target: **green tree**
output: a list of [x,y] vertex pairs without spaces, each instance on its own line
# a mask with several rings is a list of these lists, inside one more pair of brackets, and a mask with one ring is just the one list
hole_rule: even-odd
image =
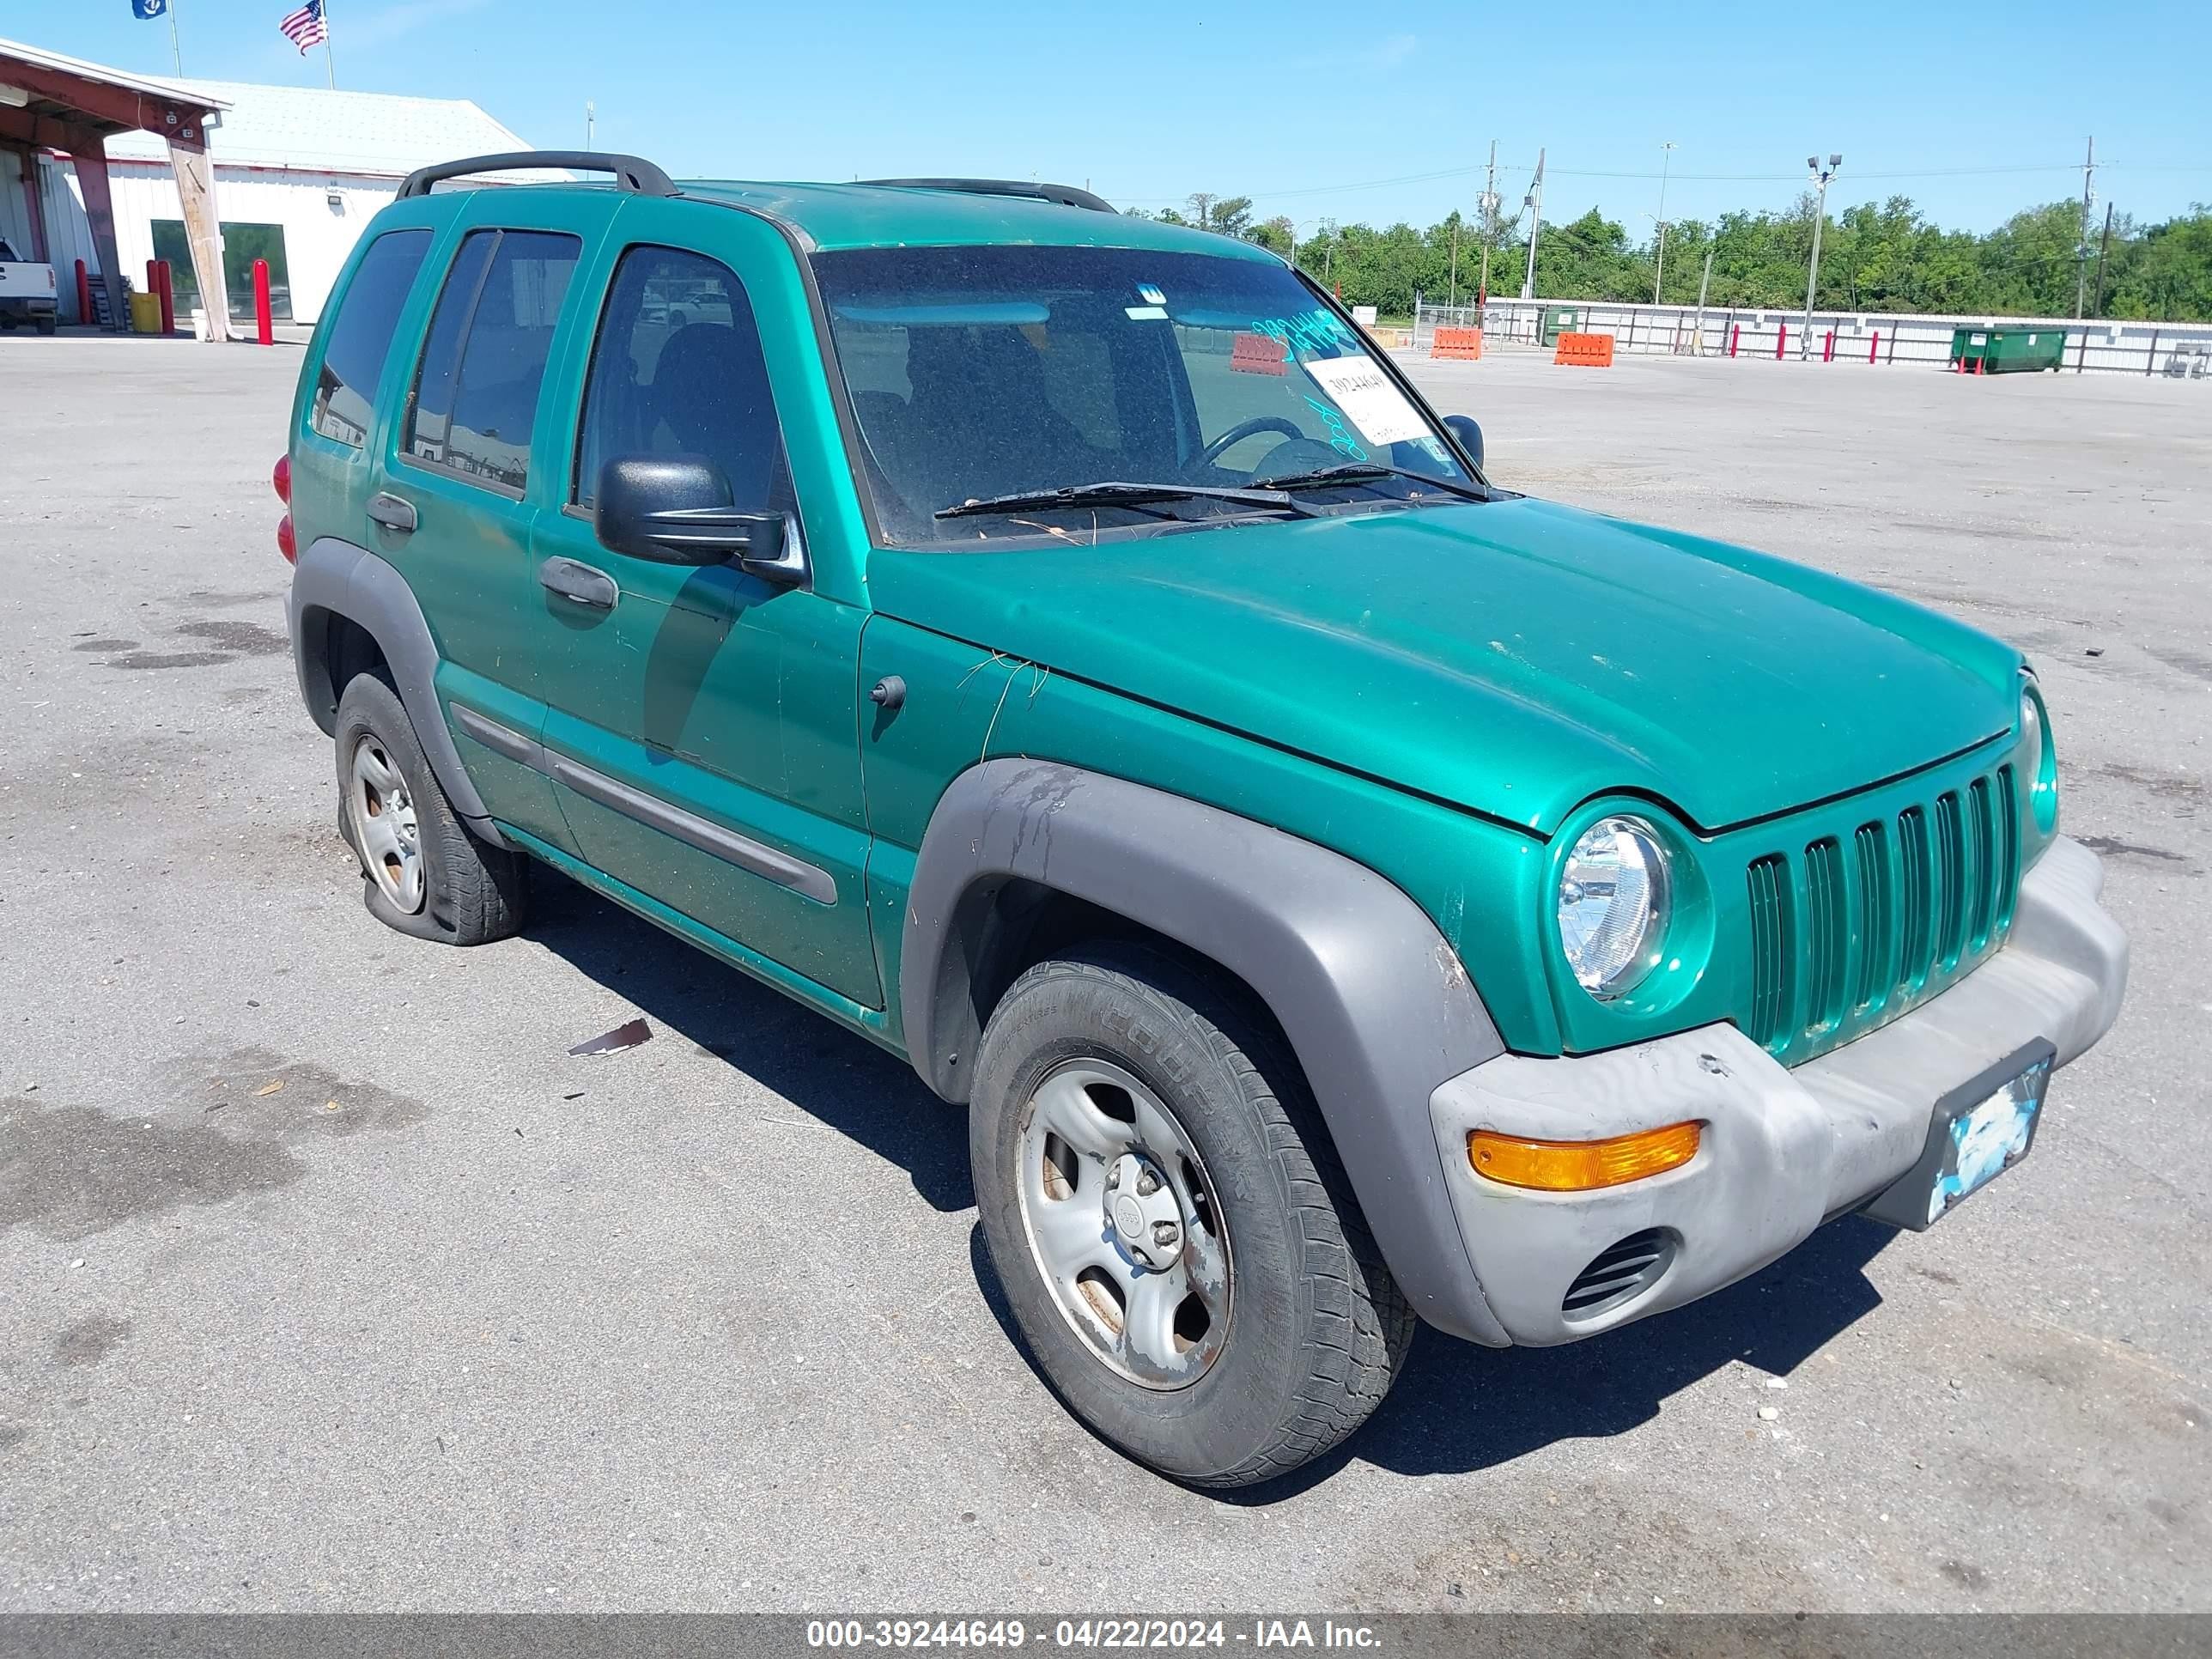
[[2203,320],[2212,318],[2212,208],[2198,203],[2188,215],[2149,228],[2132,240],[2124,270],[2116,276],[2108,266],[2105,314],[2119,318]]
[[[1945,229],[1926,220],[1907,197],[1832,210],[1824,225],[1817,306],[1826,309],[2070,316],[2080,272],[2079,204],[2065,201],[2024,209],[1987,235]],[[1254,223],[1250,198],[1199,191],[1188,199],[1189,216],[1164,209],[1151,216],[1245,237],[1284,253],[1352,304],[1373,304],[1387,315],[1407,314],[1417,294],[1437,304],[1473,295],[1480,281],[1485,234],[1455,213],[1424,230],[1401,222],[1383,228],[1323,221],[1304,243],[1285,217]],[[1792,308],[1803,302],[1817,199],[1808,191],[1784,210],[1726,211],[1711,222],[1681,219],[1668,227],[1663,300],[1693,304],[1709,254],[1712,262],[1709,304],[1718,308]],[[2212,321],[2212,208],[2197,204],[2189,213],[2148,227],[2116,215],[2105,273],[2103,315]],[[1538,240],[1536,291],[1547,298],[1649,301],[1658,271],[1656,234],[1633,242],[1623,226],[1593,209],[1575,220],[1543,225]],[[1492,293],[1517,295],[1527,258],[1527,238],[1518,217],[1503,221],[1487,238]]]

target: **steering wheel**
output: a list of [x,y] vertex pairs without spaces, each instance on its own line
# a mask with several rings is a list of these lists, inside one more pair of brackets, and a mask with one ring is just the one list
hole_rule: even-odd
[[1303,438],[1305,434],[1295,423],[1284,417],[1270,416],[1251,417],[1238,423],[1206,446],[1192,464],[1193,468],[1218,466],[1219,457],[1243,440],[1263,432],[1273,431],[1292,439]]
[[1301,436],[1272,447],[1253,469],[1252,477],[1258,479],[1310,471],[1348,462],[1346,457],[1325,441]]

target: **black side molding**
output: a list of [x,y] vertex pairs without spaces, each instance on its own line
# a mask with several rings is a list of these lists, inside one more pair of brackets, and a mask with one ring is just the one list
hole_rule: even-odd
[[1107,201],[1087,190],[1057,184],[960,178],[900,178],[857,181],[868,185],[950,191],[971,194],[1018,198],[1111,214],[1116,212]]
[[627,192],[668,198],[680,194],[672,179],[659,166],[637,156],[612,153],[539,150],[474,156],[420,168],[408,175],[398,191],[398,200],[428,195],[437,182],[480,173],[538,168],[611,173],[619,188]]

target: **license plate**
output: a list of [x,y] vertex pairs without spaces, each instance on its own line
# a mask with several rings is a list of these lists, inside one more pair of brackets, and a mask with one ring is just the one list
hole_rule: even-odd
[[1864,1207],[1871,1217],[1915,1231],[1923,1231],[2027,1155],[2033,1145],[2056,1054],[2049,1041],[2038,1041],[1945,1097],[1935,1108],[1922,1157],[1911,1170]]

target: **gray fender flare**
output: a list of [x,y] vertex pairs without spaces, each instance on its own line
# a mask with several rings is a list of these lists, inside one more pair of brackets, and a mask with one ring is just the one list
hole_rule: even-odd
[[1097,905],[1177,941],[1238,975],[1267,1003],[1295,1049],[1378,1246],[1416,1311],[1444,1331],[1498,1346],[1510,1340],[1488,1308],[1455,1218],[1428,1108],[1436,1086],[1504,1049],[1458,957],[1424,912],[1401,890],[1364,866],[1277,829],[1145,786],[1055,763],[1005,758],[977,765],[952,781],[933,813],[917,860],[903,927],[899,994],[907,1048],[924,1080],[947,1100],[963,1101],[980,1029],[970,977],[986,941],[975,923],[1007,880],[1018,878]]
[[295,668],[303,700],[319,727],[328,734],[335,730],[337,703],[344,688],[335,684],[327,655],[327,620],[333,616],[347,617],[374,638],[383,653],[422,748],[450,804],[472,833],[496,845],[506,845],[460,760],[435,691],[434,675],[441,653],[411,590],[400,573],[380,556],[336,538],[320,538],[300,554],[288,604],[288,617]]

